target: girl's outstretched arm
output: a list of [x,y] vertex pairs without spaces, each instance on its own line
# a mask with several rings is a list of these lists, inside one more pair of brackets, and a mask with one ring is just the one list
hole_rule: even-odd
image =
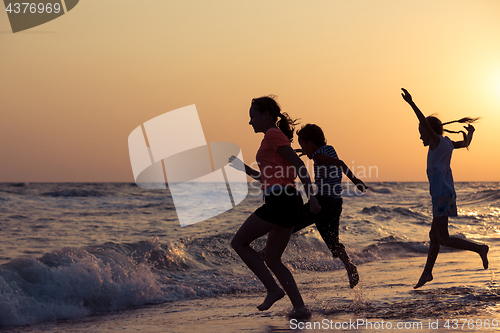
[[352,172],[342,160],[329,156],[325,154],[320,153],[313,156],[319,163],[325,164],[329,164],[340,168],[343,173],[350,179],[361,192],[365,192],[368,187],[352,173]]
[[260,172],[259,171],[254,169],[243,163],[240,159],[233,155],[229,158],[229,160],[230,166],[240,171],[244,171],[247,175],[256,180],[260,182],[261,182]]
[[434,131],[429,124],[426,118],[413,101],[412,97],[406,89],[402,88],[401,88],[403,92],[402,95],[403,99],[411,106],[415,113],[419,121],[423,131],[425,131],[430,137],[432,143],[433,141],[436,145],[439,144],[439,135],[434,132]]
[[[464,126],[464,127],[468,134],[464,135],[464,140],[462,141],[455,141],[453,142],[454,148],[467,148],[470,144],[472,140],[473,134],[475,130],[475,128],[471,125],[469,124],[468,126]],[[461,131],[460,131],[460,132],[464,133]]]
[[289,162],[294,166],[301,181],[303,183],[306,194],[309,200],[309,208],[311,213],[319,213],[321,207],[314,196],[310,177],[306,167],[303,162],[298,156],[291,146],[287,145],[288,146],[279,146],[276,151],[282,156]]

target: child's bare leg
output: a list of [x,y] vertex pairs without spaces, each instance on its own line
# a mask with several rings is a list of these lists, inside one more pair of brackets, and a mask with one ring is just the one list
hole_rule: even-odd
[[335,255],[342,261],[344,265],[346,270],[347,270],[350,287],[353,288],[358,284],[359,280],[359,274],[358,274],[356,266],[351,262],[349,257],[346,251],[345,250],[344,246],[340,245],[342,246],[337,246],[334,250]]
[[485,245],[478,244],[468,240],[454,237],[450,237],[448,231],[448,216],[434,218],[433,223],[433,228],[435,226],[439,239],[439,243],[444,246],[465,250],[472,251],[478,253],[481,257],[484,269],[488,269],[488,263],[487,254],[489,250],[489,246]]
[[437,233],[433,223],[433,225],[429,234],[430,238],[430,243],[429,250],[425,267],[423,272],[418,282],[413,288],[416,289],[424,285],[424,284],[433,280],[432,271],[434,265],[438,255],[440,247],[439,241]]
[[488,265],[489,265],[487,257],[487,254],[489,250],[489,247],[486,245],[481,245],[480,251],[479,252],[479,256],[480,254],[483,263],[483,267],[484,269],[488,269]]
[[477,244],[468,240],[453,237],[449,237],[449,238],[441,240],[441,245],[454,248],[459,249],[467,250],[475,252],[479,254],[482,260],[484,270],[488,268],[488,263],[487,254],[490,248],[486,245]]
[[[293,276],[286,266],[281,261],[281,257],[287,245],[291,235],[292,230],[282,227],[278,227],[269,232],[265,254],[265,262],[275,275],[278,280],[289,297],[294,308],[294,311],[298,313],[304,313],[309,311],[306,308]],[[259,308],[268,305],[263,303]]]
[[343,263],[347,271],[350,287],[353,288],[358,284],[359,280],[359,275],[356,266],[351,262],[349,257],[345,249],[344,245],[339,242],[338,228],[339,224],[338,223],[339,219],[337,215],[330,223],[326,224],[316,224],[318,230],[324,241],[332,253],[333,257],[338,257]]
[[482,260],[483,266],[484,269],[488,269],[488,261],[487,254],[490,248],[486,245],[477,244],[468,240],[454,237],[449,237],[441,240],[441,245],[454,248],[459,249],[467,250],[475,252],[479,254]]
[[333,210],[329,211],[328,212],[327,216],[321,218],[315,222],[318,230],[325,243],[332,253],[333,257],[338,257],[343,262],[344,266],[347,271],[350,287],[353,288],[359,283],[359,275],[356,266],[351,262],[343,244],[340,243],[339,238],[339,221],[342,208],[342,199],[338,200],[322,202],[326,206],[330,205]]
[[412,288],[416,289],[424,285],[424,284],[433,280],[432,271],[433,267],[438,255],[440,246],[438,242],[431,239],[431,243],[429,249],[429,251],[426,264],[421,276],[419,280],[415,286]]
[[283,290],[279,287],[260,255],[249,246],[251,242],[272,230],[276,225],[265,221],[261,219],[254,214],[251,214],[239,229],[230,244],[245,263],[254,273],[264,285],[266,287],[268,295],[263,304],[259,306],[259,310],[266,310],[275,302],[284,296]]
[[419,280],[415,286],[412,288],[416,289],[419,288],[424,285],[424,284],[433,280],[433,278],[432,273],[428,273],[424,271],[421,276]]
[[275,302],[279,300],[285,296],[285,292],[281,289],[274,291],[270,291],[268,290],[266,297],[263,302],[259,305],[257,307],[260,311],[264,311],[269,309]]

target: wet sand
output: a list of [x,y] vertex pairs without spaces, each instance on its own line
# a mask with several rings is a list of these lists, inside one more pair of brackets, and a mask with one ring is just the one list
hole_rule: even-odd
[[[358,267],[361,283],[354,289],[349,288],[345,271],[319,272],[312,274],[294,273],[305,301],[312,311],[312,318],[295,322],[286,316],[292,307],[286,297],[279,301],[269,311],[261,312],[255,308],[265,296],[264,292],[238,293],[207,298],[168,303],[80,319],[6,329],[5,332],[195,332],[319,332],[338,331],[361,332],[383,332],[389,330],[411,332],[446,332],[454,329],[443,327],[448,319],[451,326],[455,318],[458,322],[458,330],[462,332],[493,331],[479,327],[479,323],[500,319],[500,294],[496,278],[499,253],[493,250],[489,252],[490,270],[482,270],[479,255],[469,252],[440,253],[434,271],[434,280],[416,291],[412,287],[418,280],[425,261],[425,256],[419,256],[365,263]],[[435,325],[438,320],[438,330],[428,326]],[[467,319],[467,324],[462,328],[464,321],[459,319]]]

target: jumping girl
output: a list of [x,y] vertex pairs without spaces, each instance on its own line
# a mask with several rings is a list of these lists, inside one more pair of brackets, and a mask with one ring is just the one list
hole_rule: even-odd
[[[441,245],[458,249],[468,250],[478,253],[481,257],[484,269],[488,268],[487,254],[489,249],[488,245],[480,245],[464,239],[449,236],[448,229],[448,217],[457,216],[456,197],[450,163],[453,149],[469,147],[475,129],[471,124],[479,118],[464,118],[446,123],[442,123],[438,118],[431,116],[425,117],[413,101],[407,90],[403,89],[402,97],[413,109],[420,123],[419,130],[424,146],[429,146],[427,161],[427,174],[430,186],[430,192],[432,199],[433,222],[429,235],[430,239],[430,245],[426,264],[418,283],[413,287],[416,289],[433,280],[432,271],[435,262]],[[470,125],[464,127],[468,134],[463,131],[456,132],[444,130],[442,126],[456,122]],[[444,131],[463,134],[463,141],[453,141],[446,137],[442,137]]]
[[[302,222],[303,218],[301,212],[303,202],[300,194],[295,187],[295,179],[298,175],[304,185],[306,193],[309,198],[311,213],[318,213],[321,208],[312,193],[311,181],[304,164],[291,147],[290,143],[293,137],[293,127],[296,123],[287,114],[282,112],[272,95],[253,99],[250,108],[250,124],[256,133],[265,133],[256,157],[260,172],[245,165],[245,172],[251,177],[261,182],[266,202],[252,214],[247,219],[239,229],[230,244],[245,263],[263,283],[267,290],[267,295],[262,304],[257,307],[260,311],[267,310],[286,293],[290,299],[294,310],[290,313],[290,317],[310,317],[310,312],[305,306],[294,279],[287,267],[281,261],[281,257],[289,241],[294,226]],[[268,233],[264,259],[250,246],[251,242]],[[283,289],[278,286],[269,269],[273,272]],[[236,157],[232,156],[228,162],[232,162]]]

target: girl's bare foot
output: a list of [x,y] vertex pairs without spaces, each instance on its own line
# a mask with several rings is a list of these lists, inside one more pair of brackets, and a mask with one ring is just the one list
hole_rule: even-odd
[[433,280],[433,277],[431,273],[422,273],[422,275],[419,280],[418,283],[412,288],[416,289],[424,285],[424,284]]
[[297,308],[296,308],[289,313],[287,317],[291,318],[307,319],[311,317],[311,313],[304,305],[303,307]]
[[484,269],[488,269],[488,264],[487,254],[489,250],[489,247],[486,245],[482,245],[479,254],[480,255],[483,262],[483,265]]
[[264,311],[269,309],[274,303],[285,296],[285,292],[281,289],[278,290],[274,292],[270,292],[268,291],[267,295],[263,303],[257,307],[260,311]]
[[358,284],[359,280],[359,275],[357,271],[357,269],[355,265],[351,264],[347,270],[349,280],[350,288],[353,288]]

